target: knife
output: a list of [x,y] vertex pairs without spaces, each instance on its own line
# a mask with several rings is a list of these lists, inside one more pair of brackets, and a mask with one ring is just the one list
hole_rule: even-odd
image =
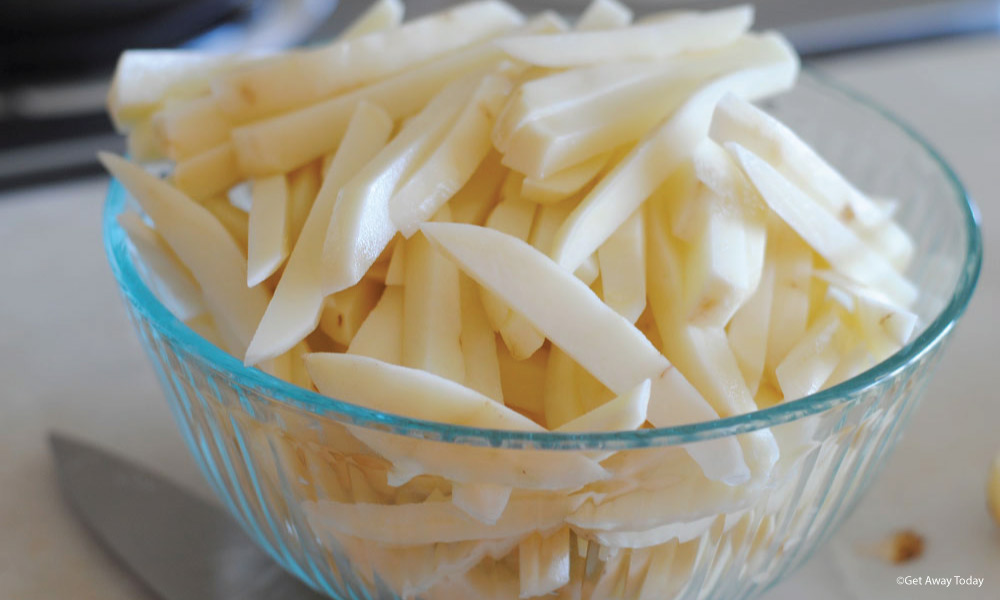
[[50,439],[56,462],[59,484],[72,509],[108,550],[161,600],[320,600],[325,598],[286,572],[259,548],[226,513],[150,471],[88,444],[54,433]]

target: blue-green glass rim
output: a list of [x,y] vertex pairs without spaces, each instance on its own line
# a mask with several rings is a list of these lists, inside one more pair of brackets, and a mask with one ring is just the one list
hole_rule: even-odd
[[946,336],[966,309],[977,283],[982,263],[982,244],[978,212],[955,172],[932,146],[906,122],[865,96],[810,70],[806,77],[860,107],[874,112],[895,126],[920,146],[937,165],[951,185],[958,210],[962,212],[967,238],[966,257],[954,290],[947,305],[922,333],[893,355],[866,371],[837,385],[805,397],[751,413],[673,427],[627,431],[581,433],[529,432],[467,427],[404,417],[337,400],[291,384],[251,367],[208,342],[175,317],[156,297],[140,277],[126,245],[126,235],[115,219],[125,206],[127,193],[117,180],[111,181],[103,216],[104,244],[112,270],[127,301],[174,345],[208,368],[227,377],[236,384],[249,387],[274,400],[347,424],[418,438],[480,446],[558,450],[602,449],[613,450],[684,444],[730,436],[779,425],[815,414],[855,400],[865,392],[896,376],[928,352]]

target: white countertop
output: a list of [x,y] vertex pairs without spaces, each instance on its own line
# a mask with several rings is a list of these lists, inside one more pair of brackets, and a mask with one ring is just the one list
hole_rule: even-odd
[[[149,596],[114,564],[72,518],[59,497],[45,434],[55,429],[97,442],[153,467],[203,495],[210,495],[174,426],[151,369],[129,325],[102,250],[99,223],[107,180],[94,179],[0,194],[0,597],[13,599],[146,600]],[[904,438],[859,507],[831,543],[817,553],[809,564],[767,595],[767,600],[826,600],[914,598],[1000,598],[1000,531],[986,515],[984,492],[986,466],[1000,447],[1000,402],[997,397],[1000,284],[999,264],[988,254],[977,294]],[[1000,246],[1000,37],[982,37],[941,41],[847,55],[817,62],[821,70],[877,99],[917,127],[953,165],[982,209],[987,253]],[[889,567],[858,551],[896,528],[910,527],[927,536],[927,550],[920,560],[901,567]],[[897,586],[896,578],[904,575],[985,577],[983,588],[937,588]]]

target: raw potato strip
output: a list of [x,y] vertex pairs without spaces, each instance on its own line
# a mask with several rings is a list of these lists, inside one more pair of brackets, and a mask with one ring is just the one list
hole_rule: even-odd
[[[403,365],[432,373],[459,383],[465,383],[465,364],[460,338],[462,331],[462,316],[458,268],[454,264],[434,249],[423,235],[419,234],[406,241],[406,262],[404,280]],[[450,216],[445,207],[439,217],[444,221]]]
[[508,170],[501,164],[501,156],[496,150],[490,150],[486,157],[480,164],[469,180],[455,195],[449,202],[452,213],[452,221],[480,225],[484,223],[487,217],[492,211],[499,196],[499,191],[508,174]]
[[385,284],[392,286],[401,286],[404,284],[405,270],[405,243],[397,241],[393,247],[385,278]]
[[522,183],[521,194],[525,199],[542,204],[549,204],[556,203],[579,191],[592,181],[602,171],[614,154],[613,150],[595,156],[580,163],[544,178],[525,177]]
[[452,501],[454,505],[475,519],[489,525],[495,525],[507,506],[512,490],[509,486],[504,486],[486,483],[467,484],[463,483],[454,483],[452,489]]
[[799,66],[795,53],[779,35],[767,34],[760,36],[771,43],[771,55],[766,59],[762,56],[757,59],[768,64],[751,67],[716,79],[700,89],[685,102],[666,123],[648,136],[588,194],[560,230],[553,253],[554,259],[566,270],[575,270],[648,198],[695,149],[707,134],[715,106],[719,99],[730,92],[753,99],[773,94],[788,88],[794,83]]
[[500,403],[504,402],[497,352],[496,338],[481,303],[479,289],[475,282],[463,273],[460,277],[461,313],[462,328],[460,338],[460,343],[464,358],[465,372],[465,385]]
[[368,84],[410,69],[422,63],[508,31],[523,23],[522,15],[505,2],[487,0],[462,5],[406,23],[399,27],[353,39],[338,41],[323,48],[296,51],[271,58],[248,68],[225,75],[213,84],[213,94],[223,109],[235,122],[244,123],[307,106],[340,92]]
[[466,426],[527,431],[544,431],[542,427],[526,417],[469,388],[448,379],[420,370],[391,364],[367,357],[347,354],[317,353],[306,357],[307,370],[321,392],[333,398],[381,411],[412,418]]
[[544,414],[544,387],[546,375],[546,368],[549,350],[543,348],[528,358],[521,360],[514,358],[502,344],[497,349],[497,358],[501,379],[504,401],[506,405],[533,416],[536,421],[541,419]]
[[292,347],[316,328],[323,308],[324,295],[320,284],[321,258],[326,231],[340,191],[345,182],[382,148],[391,133],[392,123],[383,110],[363,102],[358,107],[346,134],[330,167],[297,242],[291,253],[274,295],[247,351],[246,362],[252,364],[279,355]]
[[777,222],[771,226],[767,252],[768,260],[775,270],[775,279],[765,357],[765,373],[771,373],[805,332],[808,322],[810,306],[809,289],[813,271],[813,252],[785,223]]
[[216,197],[201,203],[225,228],[236,242],[242,253],[246,255],[249,237],[249,220],[247,214],[230,204],[226,198]]
[[545,422],[548,428],[556,430],[585,414],[581,396],[577,383],[578,367],[570,357],[557,347],[553,347],[550,351],[548,358],[543,400]]
[[126,141],[127,153],[135,161],[154,161],[166,158],[166,149],[161,145],[161,141],[155,132],[152,122],[147,120],[135,124],[128,133]]
[[176,164],[171,177],[174,186],[193,199],[200,202],[223,193],[241,181],[242,176],[233,144],[228,141]]
[[354,174],[343,187],[329,222],[322,255],[322,287],[327,294],[343,290],[357,283],[381,254],[398,231],[389,216],[389,200],[404,178],[431,153],[452,123],[458,110],[472,94],[479,81],[475,78],[466,78],[449,84],[418,115],[406,123],[398,134],[373,158]]
[[421,227],[432,243],[453,260],[471,277],[521,314],[536,328],[617,394],[626,393],[643,380],[659,376],[671,366],[633,325],[609,308],[583,283],[522,240],[495,230],[463,224],[427,223]]
[[851,314],[869,351],[879,360],[883,360],[907,343],[910,339],[919,319],[916,314],[895,304],[876,292],[858,285],[835,273],[826,271],[816,273],[817,277],[828,282],[831,291],[838,290],[849,295],[845,307]]
[[651,387],[650,381],[646,380],[628,393],[620,396],[572,420],[553,428],[555,431],[568,432],[622,431],[638,429],[647,419],[647,411]]
[[576,22],[575,29],[579,31],[587,31],[616,29],[626,27],[632,22],[633,16],[631,9],[616,0],[593,0],[584,11]]
[[578,199],[568,198],[558,203],[541,206],[537,211],[535,219],[529,239],[530,243],[538,250],[543,253],[548,254],[552,248],[554,238],[559,228],[578,203]]
[[405,8],[401,0],[377,0],[351,23],[343,32],[338,35],[338,40],[352,40],[373,33],[393,29],[399,26],[403,20]]
[[775,286],[775,270],[773,265],[767,264],[756,291],[736,313],[730,321],[727,330],[729,343],[750,393],[756,395],[764,371]]
[[329,500],[303,503],[310,525],[317,531],[331,530],[370,541],[400,547],[434,543],[507,539],[521,536],[537,531],[547,531],[562,524],[571,507],[569,500],[526,495],[511,499],[507,509],[495,525],[487,525],[472,519],[447,501],[430,501],[419,504],[385,505],[362,503],[354,504],[337,502]]
[[296,245],[302,230],[316,200],[323,178],[319,170],[320,165],[318,161],[302,167],[288,174],[289,190],[289,234],[292,247]]
[[638,209],[600,248],[597,253],[600,266],[602,285],[602,296],[605,303],[632,323],[636,322],[646,307],[646,248],[644,211]]
[[377,303],[384,287],[377,281],[372,278],[365,278],[356,285],[327,297],[324,301],[319,323],[319,329],[337,343],[343,346],[348,346],[368,315]]
[[125,186],[155,223],[159,232],[170,247],[189,270],[203,291],[206,303],[223,337],[236,345],[228,349],[237,356],[243,355],[269,300],[269,294],[259,287],[246,288],[246,264],[244,256],[223,226],[204,208],[173,187],[142,169],[113,154],[101,153],[99,157],[106,168]]
[[843,177],[788,127],[759,108],[735,96],[728,96],[720,101],[710,131],[711,137],[721,144],[732,142],[737,143],[775,166],[778,171],[815,200],[850,226],[865,228],[873,226],[884,220],[884,211]]
[[398,365],[402,365],[403,290],[398,286],[391,286],[386,288],[375,307],[367,316],[348,346],[347,353],[374,358],[384,362]]
[[151,227],[135,212],[129,211],[121,213],[116,220],[126,233],[143,265],[149,272],[153,279],[152,287],[163,304],[180,320],[188,321],[205,313],[206,309],[201,289],[189,270],[185,267],[156,230]]
[[836,271],[861,284],[871,286],[886,294],[891,300],[905,307],[911,306],[917,294],[915,286],[899,274],[885,258],[864,244],[855,233],[766,162],[738,144],[727,143],[726,147],[734,156],[772,210],[799,234],[814,250],[828,261]]
[[841,349],[837,339],[842,327],[842,322],[837,309],[825,311],[809,328],[776,369],[776,377],[785,401],[801,398],[820,390],[841,361]]
[[483,80],[459,115],[453,126],[428,158],[389,201],[389,212],[394,224],[404,236],[410,237],[418,230],[419,224],[428,220],[468,182],[491,148],[490,133],[497,111],[513,87],[509,79],[489,74]]
[[229,141],[230,122],[212,97],[204,96],[172,106],[168,106],[153,116],[152,123],[160,147],[164,148],[170,159],[180,161],[194,156]]
[[687,51],[703,50],[728,44],[747,31],[753,20],[753,9],[747,5],[734,8],[702,13],[687,13],[657,22],[619,30],[575,32],[544,36],[514,36],[497,42],[505,51],[515,58],[534,65],[559,68],[614,61],[657,59]]
[[534,533],[520,543],[518,553],[520,597],[527,598],[547,595],[557,590],[570,582],[570,527],[563,526],[551,534]]
[[289,252],[288,226],[289,208],[288,187],[285,177],[280,175],[252,181],[253,199],[249,216],[248,267],[247,286],[252,287],[264,281],[281,267]]

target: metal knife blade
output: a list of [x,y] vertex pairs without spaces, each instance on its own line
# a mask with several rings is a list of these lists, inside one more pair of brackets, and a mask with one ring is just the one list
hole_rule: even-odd
[[225,512],[203,501],[156,474],[93,446],[54,433],[50,439],[56,461],[59,483],[71,506],[86,525],[125,566],[163,600],[320,600],[324,598],[286,572],[261,550]]

